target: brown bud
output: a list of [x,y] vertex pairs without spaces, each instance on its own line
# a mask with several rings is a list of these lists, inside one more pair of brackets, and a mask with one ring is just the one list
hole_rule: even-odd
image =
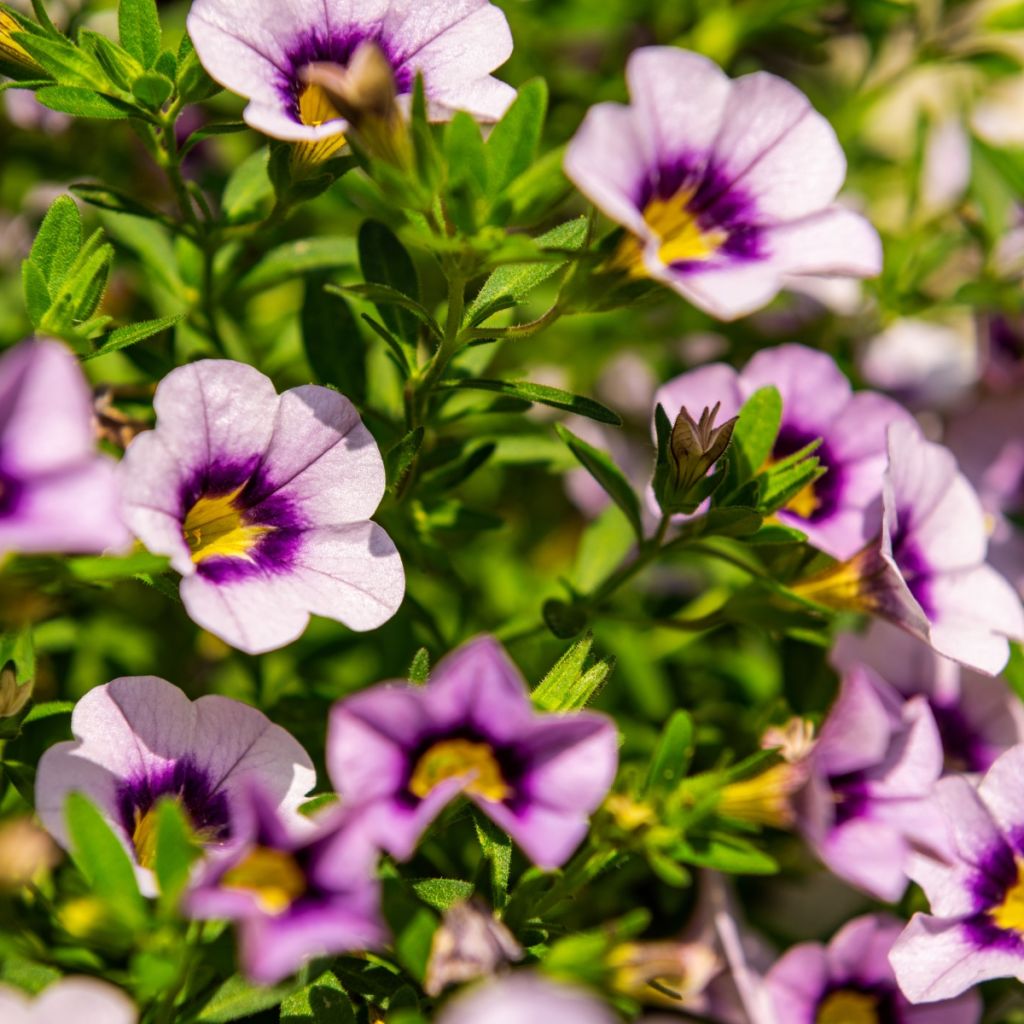
[[730,442],[738,417],[734,417],[719,426],[714,423],[720,407],[720,402],[710,409],[705,407],[699,420],[695,421],[685,407],[680,409],[670,435],[669,448],[674,467],[677,492],[682,495],[703,478],[725,452]]
[[29,680],[19,684],[14,668],[9,664],[0,669],[0,718],[14,717],[22,710],[32,695],[33,689],[33,681]]

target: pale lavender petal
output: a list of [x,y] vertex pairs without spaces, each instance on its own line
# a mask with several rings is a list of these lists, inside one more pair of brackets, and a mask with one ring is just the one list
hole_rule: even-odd
[[872,277],[880,273],[882,266],[882,247],[877,231],[863,216],[842,207],[834,206],[819,213],[767,229],[764,234],[771,264],[777,274],[839,275],[858,277]]
[[7,1024],[34,1024],[34,1019],[31,1008],[31,1002],[27,995],[19,990],[6,986],[0,985],[0,1018]]
[[827,989],[829,981],[828,965],[825,948],[815,943],[802,943],[788,950],[771,968],[765,976],[765,982],[774,1008],[780,1020],[792,1024],[814,1024],[818,1003]]
[[738,414],[744,399],[740,389],[739,376],[734,368],[724,363],[716,363],[697,368],[680,375],[659,388],[655,394],[654,404],[662,406],[670,422],[674,421],[680,410],[685,407],[694,418],[698,420],[704,408],[713,408],[718,402],[721,406],[716,421],[720,423]]
[[822,727],[814,753],[815,762],[829,775],[840,775],[866,769],[878,764],[889,748],[893,729],[897,719],[898,704],[888,697],[886,685],[873,673],[860,665],[844,677],[839,694]]
[[660,243],[655,240],[645,248],[645,267],[651,276],[673,288],[694,305],[720,320],[731,321],[747,315],[761,308],[777,295],[782,286],[779,273],[770,263],[765,261],[691,272],[683,272],[663,264],[657,254]]
[[507,832],[537,866],[550,870],[563,866],[583,840],[589,829],[589,821],[585,814],[553,808],[534,802],[521,809],[514,810],[506,805],[474,797],[475,802],[503,829]]
[[36,1024],[67,1024],[72,1021],[76,1024],[135,1024],[138,1018],[137,1010],[126,994],[106,983],[92,978],[69,977],[62,979],[46,988],[34,1001],[30,1019]]
[[942,772],[943,762],[943,750],[937,726],[929,706],[924,697],[914,697],[907,701],[902,710],[904,730],[888,753],[880,770],[885,774],[872,780],[869,784],[871,795],[882,798],[927,796]]
[[516,92],[511,86],[491,76],[487,76],[449,88],[442,84],[435,87],[428,100],[428,114],[431,121],[448,121],[457,109],[466,111],[483,123],[498,121],[516,97]]
[[890,424],[896,422],[916,425],[911,414],[901,405],[886,396],[870,391],[854,393],[832,422],[830,432],[830,446],[835,454],[845,460],[854,461],[887,454],[887,431]]
[[557,983],[533,972],[521,971],[475,985],[446,1004],[437,1018],[437,1024],[519,1024],[525,1021],[567,1024],[616,1024],[619,1019],[607,1005],[583,989]]
[[[994,820],[1004,833],[1013,833],[1024,825],[1024,787],[1020,784],[1024,778],[1024,746],[1017,746],[1000,756],[986,774],[978,789],[978,795],[991,814]],[[951,807],[947,813],[953,812]]]
[[908,846],[902,834],[894,828],[868,818],[855,818],[832,830],[817,851],[824,863],[841,878],[885,902],[895,902],[901,898],[907,886]]
[[887,914],[874,914],[863,916],[850,921],[839,930],[829,943],[827,953],[830,977],[841,983],[849,978],[868,984],[892,984],[892,974],[887,955],[903,928],[904,922]]

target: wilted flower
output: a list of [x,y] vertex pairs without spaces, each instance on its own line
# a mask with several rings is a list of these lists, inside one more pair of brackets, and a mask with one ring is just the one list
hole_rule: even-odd
[[521,1024],[527,1022],[557,1021],[566,1024],[617,1024],[619,1018],[609,1006],[585,990],[549,980],[539,973],[521,971],[471,987],[448,1003],[436,1019],[438,1024]]
[[875,230],[860,216],[832,203],[845,177],[845,161],[833,129],[798,89],[776,76],[761,71],[731,81],[714,63],[697,54],[669,47],[649,47],[634,51],[626,67],[632,106],[604,103],[593,107],[566,151],[565,172],[596,205],[629,231],[611,262],[629,275],[651,277],[673,287],[689,301],[720,319],[733,319],[763,306],[779,292],[786,274],[874,276],[881,268],[881,247]]
[[67,1024],[72,1021],[76,1024],[136,1024],[138,1013],[129,998],[117,988],[96,979],[84,977],[68,977],[53,983],[33,998],[18,990],[0,985],[0,1018],[6,1024]]
[[910,865],[910,876],[922,887],[930,902],[932,915],[915,914],[892,950],[890,961],[900,988],[912,1003],[951,999],[982,981],[1005,976],[1024,980],[1024,809],[1021,802],[1021,779],[1024,775],[1024,745],[1004,753],[993,765],[977,789],[963,776],[949,776],[937,785],[934,806],[948,833],[948,845],[936,856],[917,855]]
[[629,997],[645,1003],[658,1004],[675,1008],[692,1007],[695,999],[703,993],[709,983],[722,969],[722,961],[710,945],[703,942],[665,941],[623,943],[613,948],[608,955],[607,964],[612,970],[611,984],[614,989]]
[[891,423],[910,420],[909,414],[896,403],[873,392],[853,393],[848,381],[828,355],[799,345],[787,344],[758,352],[739,373],[727,364],[716,363],[684,373],[662,386],[654,398],[672,418],[681,407],[698,408],[712,401],[720,403],[722,417],[733,417],[755,391],[770,385],[777,388],[782,399],[782,417],[771,460],[775,462],[795,453],[821,437],[822,443],[814,453],[826,473],[792,498],[777,514],[778,521],[807,533],[810,543],[839,559],[851,556],[877,531],[882,485],[881,478],[886,462],[886,427]]
[[437,996],[448,986],[495,974],[498,969],[524,956],[522,948],[508,929],[487,906],[476,900],[456,902],[446,910],[439,926],[434,932],[424,982],[424,990],[428,995]]
[[[324,160],[343,146],[355,88],[362,99],[382,95],[379,62],[364,65],[355,79],[352,75],[354,55],[371,44],[384,58],[400,103],[407,103],[417,75],[422,75],[430,116],[443,120],[456,110],[466,110],[485,121],[498,119],[515,96],[512,88],[488,75],[511,55],[513,41],[503,12],[485,0],[459,0],[453,3],[436,0],[390,0],[374,5],[352,5],[333,0],[299,0],[285,7],[271,3],[250,4],[235,0],[196,0],[188,16],[188,30],[204,68],[225,87],[250,99],[243,116],[252,127],[274,137],[305,144],[316,152],[314,159]],[[339,72],[347,72],[348,103],[337,104],[337,89],[324,90],[326,64],[335,65]]]
[[65,346],[50,339],[24,342],[0,358],[0,552],[56,552],[99,553],[106,549],[125,550],[132,540],[120,517],[114,462],[96,452],[89,390],[75,358]]
[[255,654],[282,646],[301,635],[311,612],[335,619],[358,631],[376,628],[396,613],[404,594],[404,573],[400,557],[384,529],[369,521],[385,492],[384,466],[377,445],[347,398],[327,388],[308,384],[277,394],[271,381],[252,367],[230,361],[206,360],[172,370],[156,390],[157,426],[134,439],[121,465],[128,523],[151,551],[169,556],[173,567],[183,575],[180,591],[186,610],[196,622],[239,649]]
[[885,473],[880,537],[849,560],[797,583],[793,590],[829,606],[875,613],[929,642],[937,652],[987,674],[996,674],[1009,658],[1009,638],[1024,638],[1024,609],[1009,582],[986,563],[987,539],[984,513],[977,496],[947,449],[926,440],[916,428],[897,422],[888,429],[889,466]]
[[339,702],[331,713],[327,744],[327,767],[345,804],[374,804],[379,843],[400,860],[410,857],[424,829],[453,798],[463,792],[516,841],[533,861],[544,868],[556,868],[566,861],[587,833],[589,814],[601,803],[613,780],[617,762],[617,733],[612,721],[596,713],[539,714],[533,710],[522,677],[495,640],[484,636],[462,646],[438,664],[425,687],[387,682]]
[[238,801],[245,788],[255,779],[291,820],[304,823],[297,810],[316,780],[310,759],[295,739],[253,707],[213,694],[191,702],[180,689],[157,677],[128,677],[94,688],[77,703],[70,721],[75,740],[50,746],[39,762],[36,780],[36,809],[46,828],[65,848],[69,842],[63,813],[69,792],[83,792],[106,817],[135,861],[140,883],[147,893],[155,890],[151,869],[155,852],[157,804],[164,797],[177,801],[198,839],[206,846],[221,845],[235,838]]
[[888,960],[889,951],[903,928],[903,922],[884,914],[873,914],[853,919],[836,934],[827,946],[809,942],[792,947],[766,973],[765,982],[780,1021],[822,1024],[873,1024],[884,1021],[898,1021],[902,1024],[978,1024],[983,1008],[981,997],[975,992],[928,1007],[911,1005],[899,990]]
[[312,834],[307,828],[297,832],[290,820],[280,817],[276,800],[268,798],[259,784],[251,785],[241,800],[237,834],[230,850],[209,858],[186,897],[185,910],[192,917],[236,920],[240,928],[240,960],[247,975],[258,984],[272,984],[297,971],[309,957],[380,947],[388,935],[380,915],[380,890],[376,877],[377,849],[359,813],[349,813],[347,809],[328,811],[319,819]]
[[984,772],[1004,750],[1024,741],[1024,707],[1003,679],[984,676],[962,668],[955,662],[936,654],[930,646],[912,635],[881,621],[875,621],[863,635],[843,634],[837,640],[830,658],[841,672],[860,664],[869,666],[905,697],[924,696],[930,707],[941,737],[947,771]]

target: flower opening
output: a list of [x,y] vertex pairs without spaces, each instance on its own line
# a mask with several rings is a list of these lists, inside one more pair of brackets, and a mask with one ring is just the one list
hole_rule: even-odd
[[272,915],[283,913],[306,892],[307,885],[305,875],[291,852],[257,845],[238,863],[231,868],[222,876],[221,883],[228,888],[239,889],[253,893],[261,910]]
[[246,509],[238,507],[244,484],[226,494],[200,497],[187,513],[183,526],[183,532],[191,550],[192,562],[198,565],[210,558],[242,558],[254,562],[253,553],[261,537],[274,531],[276,527],[246,522]]
[[842,989],[829,994],[820,1004],[815,1019],[815,1024],[879,1024],[878,997],[872,993],[862,992],[851,989]]
[[1016,932],[1024,936],[1024,859],[1018,856],[1015,860],[1016,870],[1016,877],[1005,891],[1002,901],[988,910],[988,916],[997,927],[1007,931]]
[[465,790],[490,801],[502,801],[513,795],[513,788],[506,783],[499,762],[492,747],[487,743],[458,738],[435,742],[417,761],[412,773],[408,788],[416,797],[424,798],[440,783],[446,780],[463,776],[470,776]]

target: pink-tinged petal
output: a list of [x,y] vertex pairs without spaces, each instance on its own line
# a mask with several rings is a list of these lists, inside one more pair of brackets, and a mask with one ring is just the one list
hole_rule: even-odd
[[398,860],[403,861],[411,858],[422,836],[441,812],[465,787],[468,781],[468,777],[458,777],[445,780],[434,786],[425,797],[419,800],[405,798],[405,794],[391,798],[378,800],[366,808],[366,818],[367,826],[376,843]]
[[431,121],[449,121],[456,110],[466,111],[482,122],[494,122],[502,117],[516,97],[516,92],[513,87],[493,77],[483,77],[470,82],[449,85],[445,82],[434,88],[428,100],[428,114]]
[[767,229],[765,235],[770,260],[777,274],[846,275],[854,277],[872,277],[880,273],[882,266],[882,247],[877,231],[863,216],[838,206],[833,206],[819,213]]
[[871,391],[861,391],[852,395],[847,403],[833,420],[829,434],[830,447],[836,455],[844,460],[853,462],[871,457],[887,456],[887,430],[891,423],[902,422],[912,426],[916,423],[911,414],[902,406],[886,396]]
[[612,1009],[589,992],[552,981],[537,973],[520,971],[505,976],[487,980],[468,989],[446,1004],[437,1018],[437,1024],[522,1024],[526,1022],[549,1022],[561,1024],[615,1024],[619,1019]]
[[274,429],[262,464],[268,479],[267,490],[287,495],[300,505],[304,515],[314,522],[334,525],[368,519],[376,509],[384,495],[385,479],[383,461],[375,441],[360,419],[357,410],[346,397],[328,388],[309,385],[285,391],[280,397]]
[[961,713],[992,753],[993,758],[1004,751],[1024,741],[1024,706],[1003,679],[989,677],[970,671],[964,671],[959,708]]
[[663,264],[658,255],[659,244],[655,238],[645,247],[645,268],[652,277],[673,288],[692,304],[719,320],[731,321],[755,312],[773,299],[782,288],[779,271],[769,262],[759,262],[706,270],[681,272]]
[[924,797],[930,793],[943,768],[943,749],[934,717],[924,697],[913,697],[902,708],[902,718],[905,729],[890,749],[880,770],[881,774],[873,778],[869,784],[872,796],[883,798]]
[[204,467],[214,462],[246,462],[266,451],[278,410],[279,399],[271,380],[250,366],[228,360],[202,360],[175,369],[162,380],[153,399],[160,433],[167,448],[189,467]]
[[92,405],[88,386],[76,359],[64,345],[56,341],[45,339],[25,342],[6,353],[0,362],[0,437],[3,443],[4,468],[16,476],[44,474],[74,465],[92,454],[96,445],[92,425]]
[[980,1024],[984,1011],[984,1002],[979,990],[972,989],[955,998],[931,1004],[920,1004],[908,1007],[905,1011],[907,1024]]
[[899,703],[884,682],[864,666],[856,666],[843,680],[839,694],[822,727],[813,757],[820,770],[830,775],[840,775],[863,770],[879,764],[889,749],[893,730],[898,720]]
[[802,943],[788,950],[770,969],[765,977],[765,983],[778,1019],[789,1024],[814,1024],[818,1004],[827,989],[830,980],[825,949],[817,943]]
[[35,998],[31,1019],[36,1024],[68,1024],[72,1021],[76,1024],[135,1024],[138,1018],[137,1010],[126,994],[106,983],[90,978],[71,977],[63,979],[51,985]]
[[914,522],[913,538],[915,545],[925,557],[931,569],[943,571],[975,566],[984,561],[987,548],[987,540],[984,514],[978,497],[964,476],[958,473],[926,518]]
[[981,947],[959,921],[915,914],[893,948],[889,958],[899,986],[910,1002],[933,1002],[955,997],[981,982],[995,978],[1012,977],[1024,980],[1024,955],[1002,949]]
[[854,919],[842,927],[829,943],[827,953],[830,975],[835,980],[854,979],[871,984],[877,983],[891,984],[892,974],[888,961],[889,951],[904,927],[904,922],[888,914],[871,914]]
[[680,375],[660,387],[655,394],[654,405],[662,405],[670,422],[674,421],[680,410],[685,407],[695,419],[699,419],[704,408],[713,408],[717,402],[721,405],[716,421],[720,423],[737,414],[743,402],[737,371],[726,363],[716,363],[697,368]]
[[553,870],[565,864],[584,839],[589,829],[589,820],[580,813],[571,813],[561,809],[548,807],[540,803],[532,802],[522,809],[513,810],[502,804],[474,797],[474,801],[500,828],[504,829],[537,866],[547,870]]
[[892,503],[897,507],[901,529],[916,528],[918,524],[926,521],[955,484],[958,474],[955,458],[942,446],[928,442],[917,427],[906,423],[893,423],[887,428],[889,465],[886,476],[892,490]]
[[832,830],[817,851],[823,862],[842,879],[883,901],[894,902],[901,898],[906,889],[908,881],[906,870],[908,859],[908,848],[905,838],[894,828],[868,818],[856,818]]
[[645,163],[645,150],[636,117],[632,110],[620,104],[602,103],[591,107],[580,127],[567,146],[564,159],[565,173],[584,195],[608,216],[641,238],[648,238],[650,233],[637,204],[650,170]]
[[333,118],[319,125],[305,125],[295,120],[280,104],[280,98],[275,95],[266,100],[251,100],[244,109],[243,118],[249,126],[271,137],[292,142],[314,142],[334,137],[345,132],[348,128],[348,122],[341,118]]
[[1008,833],[1018,830],[1024,822],[1024,787],[1020,784],[1024,778],[1024,746],[1017,746],[1001,755],[987,772],[978,789],[978,796],[1003,832]]
[[31,1002],[28,996],[19,990],[5,986],[0,986],[0,1018],[7,1024],[33,1024],[34,1020],[31,1008]]
[[123,521],[115,463],[103,456],[96,455],[67,470],[28,479],[22,483],[16,508],[11,514],[0,519],[0,551],[84,553],[125,553],[131,549],[132,537]]
[[626,76],[638,133],[648,166],[653,168],[683,156],[697,160],[709,152],[720,127],[732,85],[731,81],[714,62],[698,54],[668,46],[651,46],[634,50],[627,63]]
[[[871,511],[880,512],[871,508],[848,508],[841,506],[820,522],[806,519],[783,509],[775,513],[780,523],[801,531],[807,536],[808,543],[838,560],[843,561],[856,555],[878,532],[878,518]],[[847,476],[844,480],[844,495],[848,493]]]
[[783,423],[797,425],[808,434],[825,434],[835,419],[851,399],[851,386],[830,355],[796,344],[784,344],[760,351],[753,356],[740,374],[740,384],[745,398],[764,387],[775,386],[780,393],[783,404]]

